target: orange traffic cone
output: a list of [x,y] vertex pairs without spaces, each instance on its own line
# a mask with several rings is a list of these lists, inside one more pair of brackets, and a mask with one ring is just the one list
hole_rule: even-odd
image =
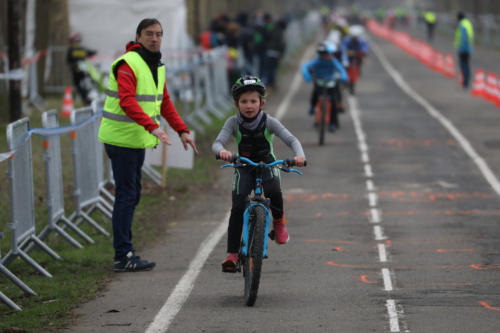
[[63,103],[61,115],[64,117],[69,117],[73,108],[72,85],[71,87],[70,85],[66,87],[63,99]]
[[495,96],[493,101],[492,102],[498,107],[500,107],[500,75],[497,75],[496,85],[495,92]]
[[484,72],[483,69],[479,69],[475,72],[473,88],[471,92],[473,96],[479,97],[484,96],[485,92]]
[[491,102],[495,103],[496,98],[497,80],[497,75],[491,72],[488,72],[486,82],[485,93],[483,96],[485,99]]

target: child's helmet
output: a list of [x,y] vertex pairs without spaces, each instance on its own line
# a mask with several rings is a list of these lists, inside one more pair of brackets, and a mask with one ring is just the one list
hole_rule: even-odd
[[231,89],[231,93],[235,101],[243,93],[247,91],[257,91],[261,96],[265,96],[266,90],[264,83],[256,76],[245,75],[236,80]]
[[319,43],[316,50],[318,54],[326,54],[328,53],[328,49],[326,44],[322,42],[323,43]]
[[336,45],[330,42],[323,42],[317,45],[317,53],[320,54],[331,54],[336,52],[337,50]]

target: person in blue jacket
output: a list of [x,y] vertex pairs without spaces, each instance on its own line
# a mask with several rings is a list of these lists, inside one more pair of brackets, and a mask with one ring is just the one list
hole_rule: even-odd
[[457,15],[458,26],[456,30],[454,45],[457,50],[461,70],[463,78],[462,85],[464,89],[468,89],[470,78],[470,56],[472,52],[473,48],[474,40],[474,30],[472,24],[465,16],[464,12],[459,12]]
[[[338,60],[334,56],[337,47],[333,44],[328,42],[322,42],[317,47],[317,52],[318,56],[306,63],[302,65],[302,72],[305,82],[311,82],[312,78],[316,79],[329,80],[333,79],[337,81],[337,72],[340,76],[340,78],[343,82],[347,82],[347,74],[344,68]],[[328,94],[331,98],[332,104],[332,113],[330,118],[329,131],[335,131],[339,126],[336,103],[335,96],[335,90],[333,87],[328,89]],[[315,106],[319,97],[320,89],[315,84],[311,97],[309,114],[314,116],[315,110]]]

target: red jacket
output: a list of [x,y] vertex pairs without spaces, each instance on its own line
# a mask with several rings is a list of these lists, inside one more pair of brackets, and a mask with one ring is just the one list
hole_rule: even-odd
[[[137,81],[133,71],[125,61],[118,64],[116,69],[120,106],[127,115],[130,118],[150,132],[159,127],[142,109],[139,105],[136,99],[136,89]],[[161,107],[161,114],[167,121],[170,126],[180,135],[184,132],[189,133],[189,130],[177,112],[171,100],[165,83],[163,94],[163,99]],[[142,47],[139,43],[129,43],[127,46],[127,52],[133,51],[134,49]]]

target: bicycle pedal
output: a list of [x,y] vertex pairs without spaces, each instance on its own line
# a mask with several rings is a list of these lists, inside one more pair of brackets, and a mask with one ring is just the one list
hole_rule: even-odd
[[275,239],[275,232],[273,229],[268,235],[270,239],[274,241]]

